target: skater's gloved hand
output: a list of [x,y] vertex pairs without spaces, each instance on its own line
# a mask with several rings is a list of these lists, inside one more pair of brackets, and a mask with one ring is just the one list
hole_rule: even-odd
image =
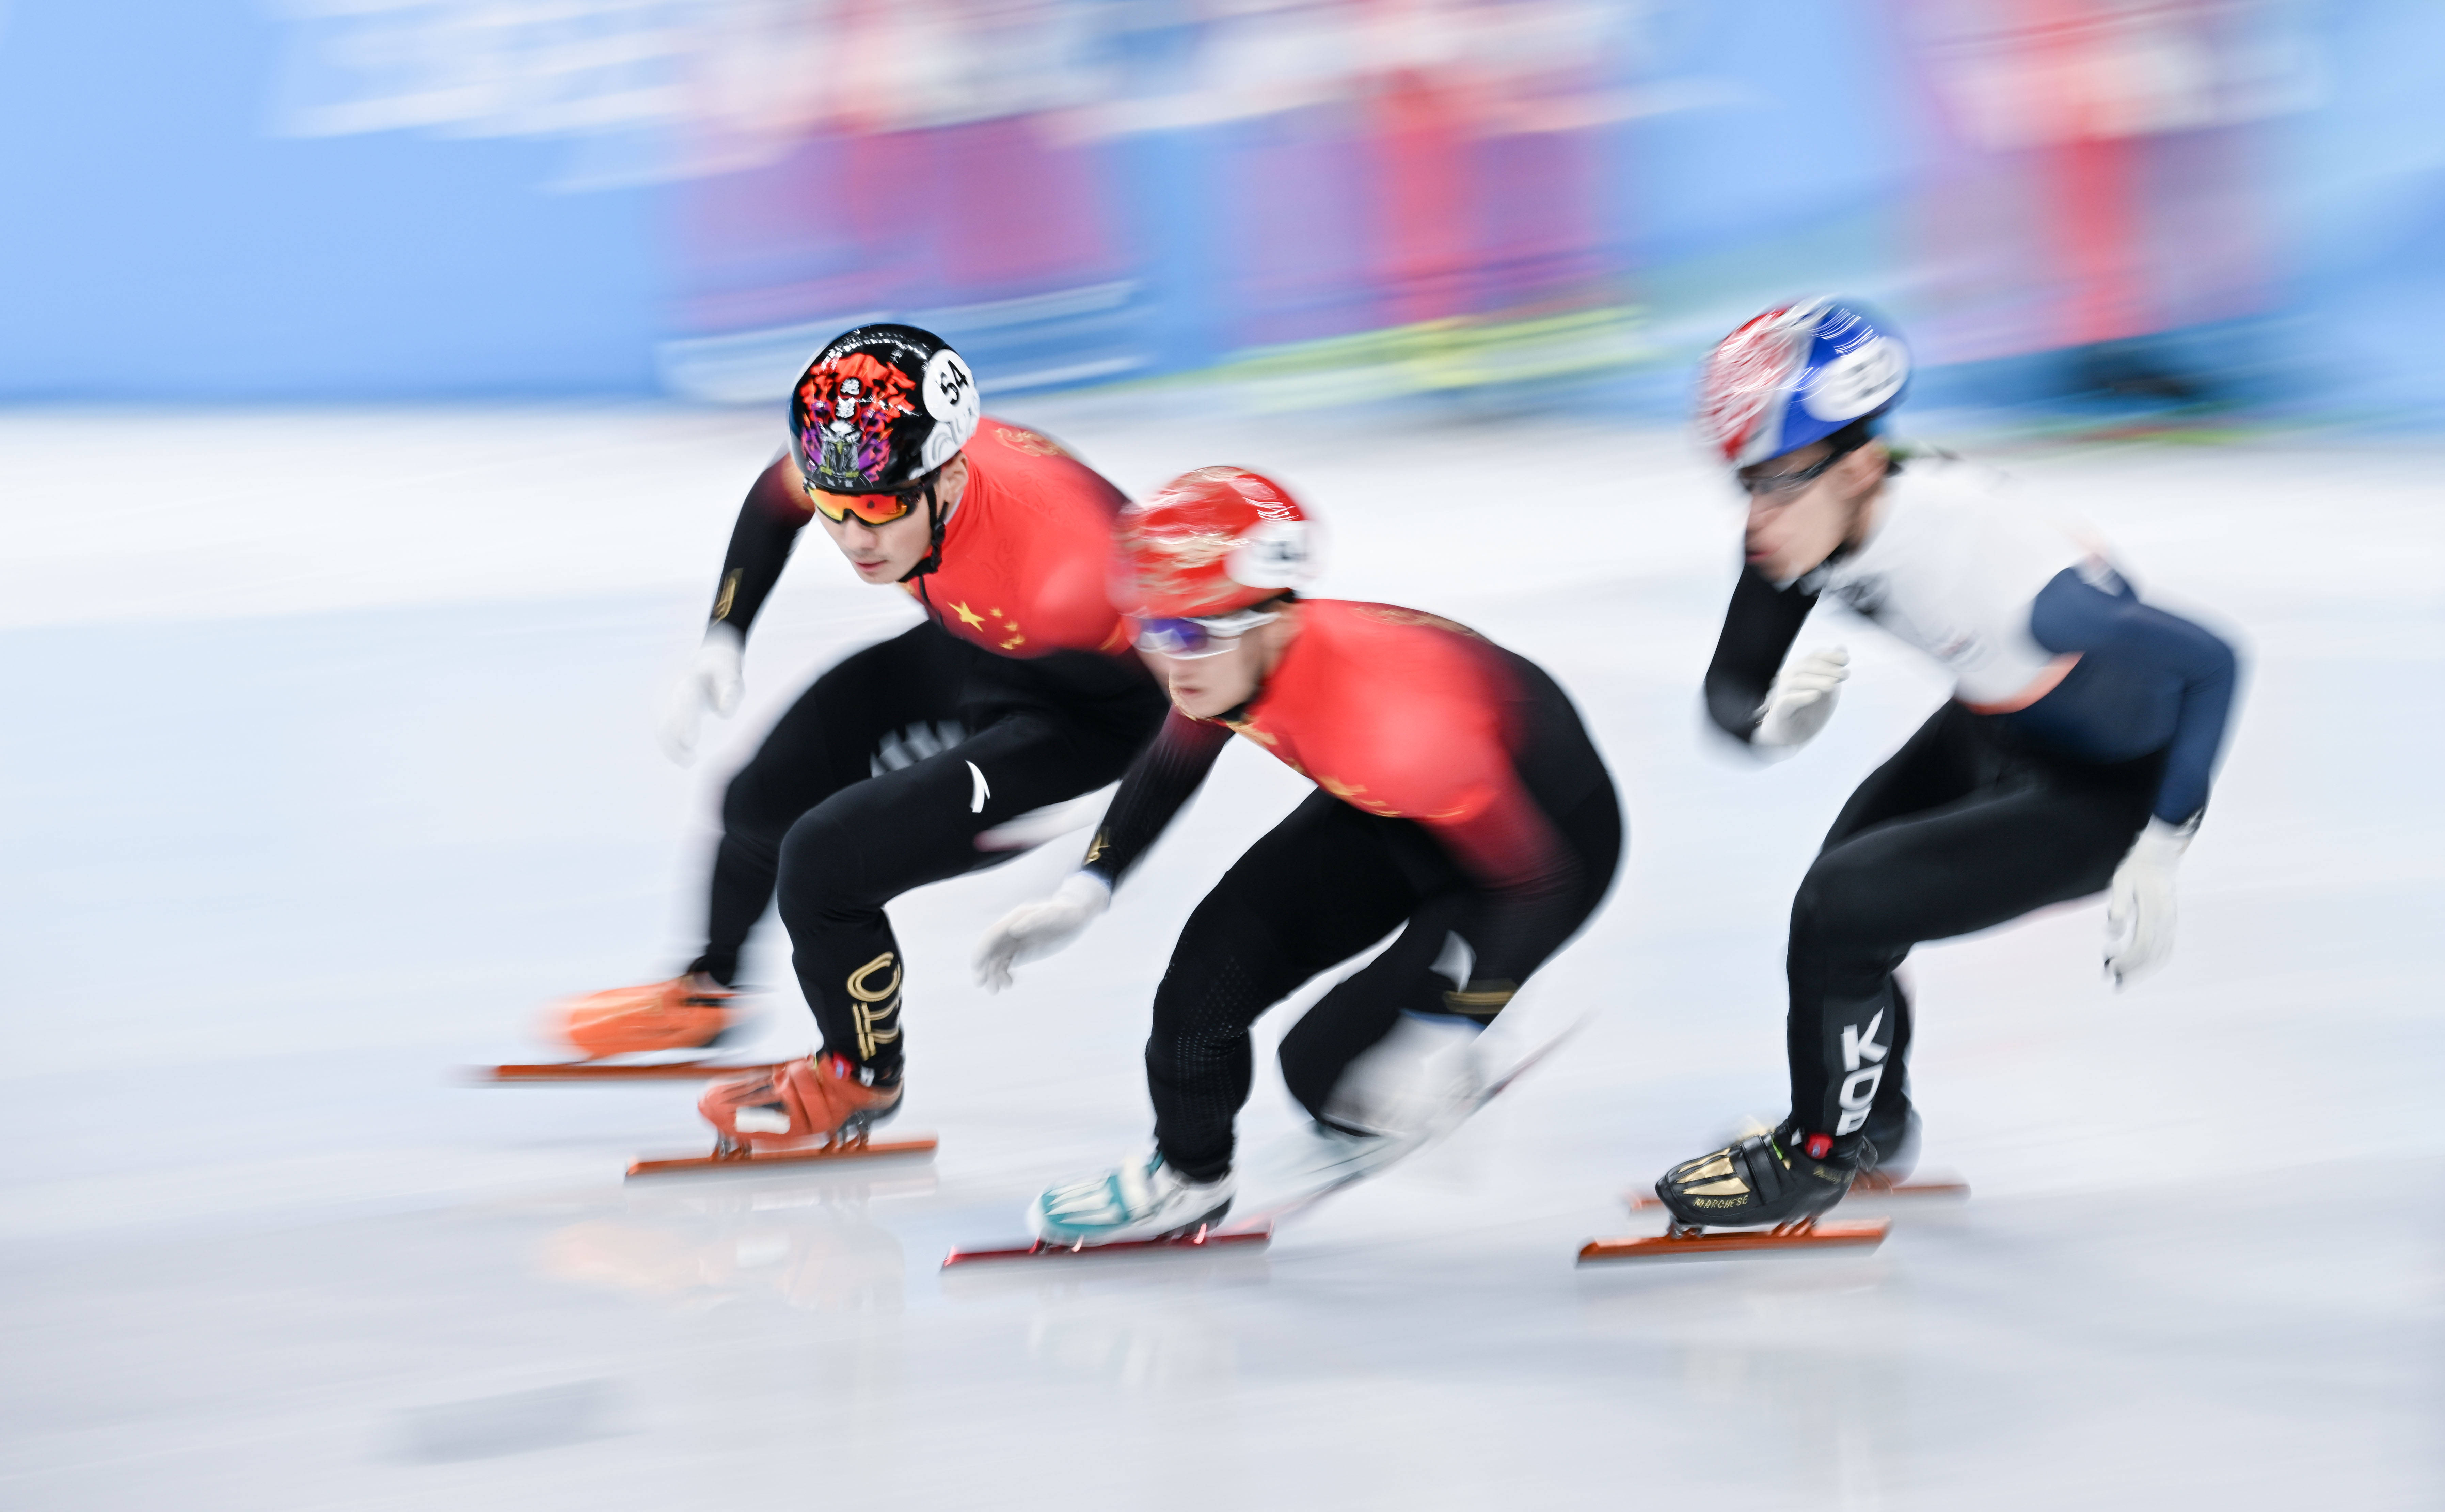
[[984,936],[975,957],[978,982],[993,992],[1011,986],[1013,965],[1046,956],[1059,950],[1109,907],[1111,887],[1097,874],[1082,871],[1072,874],[1049,899],[1015,907]]
[[701,716],[708,709],[725,718],[737,709],[743,691],[742,659],[743,637],[734,625],[717,622],[710,626],[700,648],[667,701],[660,728],[661,741],[670,759],[682,766],[689,764],[696,751]]
[[1754,747],[1768,751],[1788,752],[1806,742],[1823,728],[1835,708],[1839,684],[1847,678],[1848,652],[1840,645],[1815,650],[1784,665],[1759,711],[1759,721],[1750,737]]
[[2116,871],[2111,883],[2104,966],[2118,987],[2157,967],[2170,955],[2176,920],[2174,878],[2176,867],[2196,827],[2196,819],[2179,827],[2153,816]]

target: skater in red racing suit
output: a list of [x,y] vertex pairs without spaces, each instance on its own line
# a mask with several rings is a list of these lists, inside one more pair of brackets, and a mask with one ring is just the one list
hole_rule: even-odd
[[[987,937],[979,963],[988,981],[1007,982],[1010,965],[1058,946],[1092,917],[1201,784],[1235,733],[1316,782],[1317,790],[1245,853],[1190,917],[1156,994],[1146,1056],[1156,1127],[1152,1160],[1045,1194],[1031,1217],[1040,1238],[1091,1244],[1150,1237],[1211,1221],[1231,1200],[1234,1116],[1251,1090],[1250,1025],[1265,1009],[1397,930],[1390,945],[1327,993],[1283,1038],[1279,1055],[1286,1086],[1317,1121],[1316,1174],[1362,1173],[1472,1107],[1467,1075],[1417,1094],[1423,1051],[1470,1038],[1591,916],[1615,875],[1624,831],[1612,780],[1566,696],[1543,670],[1445,618],[1391,606],[1295,597],[1305,514],[1278,487],[1255,475],[1219,467],[1189,475],[1122,517],[1123,556],[1140,651],[1167,684],[1174,705],[1156,742],[1129,772],[1081,869],[1051,901],[1018,909]],[[1353,1066],[1382,1046],[1393,1063],[1381,1074],[1353,1074]],[[1406,1018],[1415,1027],[1399,1048],[1387,1043]]]
[[1147,743],[1163,719],[1163,694],[1132,653],[1106,586],[1111,523],[1125,496],[1046,437],[979,415],[973,378],[941,339],[912,327],[874,325],[836,338],[800,380],[793,404],[793,447],[759,477],[737,519],[700,661],[681,688],[665,737],[683,755],[702,711],[736,706],[740,644],[809,520],[819,522],[863,582],[899,586],[925,610],[924,623],[841,661],[785,713],[725,792],[704,949],[678,980],[584,999],[569,1006],[602,1052],[703,1045],[722,1029],[741,943],[776,898],[799,983],[823,1033],[822,1052],[774,1075],[716,1085],[700,1105],[725,1139],[761,1148],[863,1128],[897,1108],[905,1043],[900,1020],[906,969],[884,905],[906,890],[1007,859],[1019,844],[999,827],[1113,782]]

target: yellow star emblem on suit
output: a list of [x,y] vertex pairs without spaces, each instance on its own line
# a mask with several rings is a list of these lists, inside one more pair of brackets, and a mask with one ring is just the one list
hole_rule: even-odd
[[963,603],[954,603],[950,607],[967,625],[973,628],[982,628],[983,617],[974,612]]
[[1322,788],[1334,796],[1368,812],[1383,816],[1399,817],[1399,812],[1390,804],[1379,799],[1363,796],[1368,791],[1365,785],[1347,785],[1328,775],[1316,779]]

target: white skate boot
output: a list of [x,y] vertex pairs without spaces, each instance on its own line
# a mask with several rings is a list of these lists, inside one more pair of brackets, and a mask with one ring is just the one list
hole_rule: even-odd
[[1449,1133],[1484,1101],[1490,1088],[1477,1053],[1478,1026],[1464,1020],[1406,1015],[1389,1036],[1352,1063],[1334,1086],[1321,1119],[1301,1131],[1267,1145],[1249,1164],[1249,1183],[1272,1209],[1279,1205],[1301,1205],[1376,1173]]
[[1230,1174],[1209,1183],[1193,1183],[1167,1166],[1157,1152],[1113,1170],[1048,1189],[1031,1205],[1028,1217],[1032,1232],[1044,1243],[1085,1246],[1166,1238],[1189,1233],[1221,1221],[1230,1206],[1235,1187]]
[[1313,1122],[1305,1129],[1268,1143],[1247,1162],[1250,1189],[1261,1197],[1269,1212],[1304,1204],[1343,1186],[1367,1179],[1423,1146],[1424,1141],[1400,1135],[1358,1133]]
[[1466,1018],[1406,1013],[1385,1037],[1353,1061],[1334,1086],[1323,1111],[1323,1121],[1349,1130],[1424,1142],[1446,1134],[1482,1103],[1488,1084],[1477,1049],[1482,1029]]

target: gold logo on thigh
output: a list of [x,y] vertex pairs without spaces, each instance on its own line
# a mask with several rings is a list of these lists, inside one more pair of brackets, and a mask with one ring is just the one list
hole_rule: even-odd
[[[886,1024],[900,1010],[899,992],[902,977],[893,953],[887,951],[849,974],[846,981],[847,991],[854,1000],[853,1015],[861,1059],[872,1058],[880,1045],[899,1039],[900,1032],[895,1024]],[[888,968],[890,978],[878,988],[869,985],[872,977]]]

